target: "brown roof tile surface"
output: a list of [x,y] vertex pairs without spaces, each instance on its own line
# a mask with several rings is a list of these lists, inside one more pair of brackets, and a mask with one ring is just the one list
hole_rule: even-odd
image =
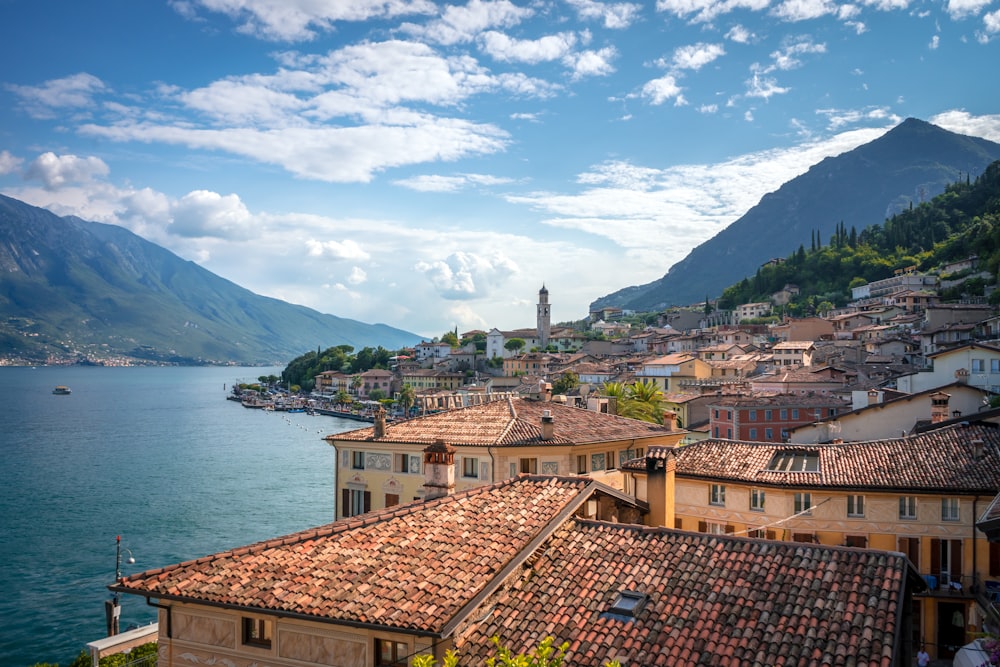
[[[983,423],[957,424],[906,437],[874,441],[833,444],[779,444],[711,439],[674,449],[655,447],[648,452],[647,457],[660,460],[672,450],[677,460],[677,475],[739,481],[758,484],[820,488],[862,488],[935,492],[975,493],[992,496],[1000,487],[1000,432],[996,426]],[[816,452],[819,457],[819,470],[815,472],[777,472],[766,469],[777,452]],[[625,465],[630,470],[645,470],[645,459],[640,459]],[[983,441],[982,454],[978,459],[974,442]]]
[[[573,519],[565,523],[543,547],[543,554],[485,605],[492,613],[460,634],[457,644],[462,664],[479,665],[491,654],[489,639],[494,634],[515,653],[532,650],[546,635],[570,642],[565,664],[602,666],[610,659],[621,659],[623,664],[684,666],[845,665],[886,666],[892,664],[900,595],[909,568],[903,554],[718,536]],[[607,613],[620,590],[649,594],[645,608],[634,618]]]
[[668,427],[564,405],[558,403],[510,398],[481,405],[461,408],[389,424],[383,437],[374,439],[374,429],[370,427],[328,436],[328,441],[370,441],[390,443],[416,443],[430,444],[441,438],[453,445],[508,446],[542,445],[540,425],[543,412],[549,410],[554,420],[554,438],[546,442],[559,445],[583,444],[609,441],[658,437],[676,432]]
[[442,499],[387,509],[227,552],[127,577],[116,589],[158,598],[305,615],[336,622],[360,623],[437,633],[509,562],[526,554],[526,547],[593,483],[589,479],[521,477],[492,486],[482,487]]

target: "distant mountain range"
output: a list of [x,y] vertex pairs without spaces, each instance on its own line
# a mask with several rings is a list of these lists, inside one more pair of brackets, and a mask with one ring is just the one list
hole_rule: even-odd
[[839,223],[861,230],[942,192],[945,186],[970,173],[979,174],[987,165],[1000,158],[1000,144],[951,132],[912,117],[870,143],[835,157],[829,157],[761,199],[760,203],[712,238],[693,249],[684,259],[669,268],[663,277],[649,284],[624,288],[593,301],[591,308],[612,306],[641,311],[657,310],[674,305],[688,305],[716,297],[726,288],[753,274],[769,259],[788,256],[802,245],[809,249],[813,233],[818,231],[822,240],[829,239]]
[[59,217],[49,211],[0,195],[0,357],[42,362],[51,356],[59,359],[127,357],[158,362],[189,364],[214,363],[281,364],[311,349],[347,344],[359,349],[380,346],[393,350],[421,341],[418,335],[381,324],[368,324],[323,313],[253,293],[118,226],[89,222],[73,217]]

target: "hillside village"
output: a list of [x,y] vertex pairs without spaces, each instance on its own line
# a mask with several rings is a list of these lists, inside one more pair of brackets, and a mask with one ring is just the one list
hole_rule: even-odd
[[[393,369],[354,374],[326,371],[317,375],[314,396],[348,393],[357,400],[413,392],[413,408],[394,417],[378,405],[369,426],[325,437],[336,453],[337,521],[327,526],[121,579],[111,589],[158,601],[161,664],[208,664],[213,661],[291,665],[410,665],[418,654],[442,660],[446,650],[457,650],[461,664],[485,664],[494,635],[515,652],[529,652],[548,637],[565,644],[567,665],[912,665],[922,647],[941,665],[981,656],[975,638],[1000,630],[1000,414],[990,404],[1000,385],[999,321],[991,305],[938,302],[935,277],[903,271],[891,279],[857,287],[851,306],[816,317],[761,323],[781,297],[724,312],[681,308],[659,314],[654,325],[628,326],[626,313],[607,308],[590,314],[590,333],[551,325],[548,289],[539,291],[535,328],[465,332],[455,344],[433,340],[393,359]],[[620,417],[606,383],[656,385],[664,412],[656,423]]]

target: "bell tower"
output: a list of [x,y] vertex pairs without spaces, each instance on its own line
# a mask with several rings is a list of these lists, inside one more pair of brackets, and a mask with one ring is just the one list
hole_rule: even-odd
[[550,333],[550,307],[548,299],[548,289],[543,285],[539,292],[537,308],[537,318],[536,331],[539,342],[539,346],[542,350],[548,345]]

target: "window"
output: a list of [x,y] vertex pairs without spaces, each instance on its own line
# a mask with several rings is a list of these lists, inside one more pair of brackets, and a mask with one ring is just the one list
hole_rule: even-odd
[[774,454],[767,468],[768,471],[787,472],[818,472],[819,466],[819,456],[817,451],[785,450]]
[[360,515],[371,510],[371,499],[370,492],[360,489],[343,489],[344,514],[345,518]]
[[719,414],[720,414],[718,409],[715,409],[714,412],[714,418],[717,419],[719,418]]
[[605,465],[606,463],[606,469],[609,470],[615,469],[616,465],[615,455],[613,451],[610,451],[606,453]]
[[985,365],[983,359],[979,359],[973,358],[971,361],[971,373],[985,373]]
[[245,617],[242,620],[242,626],[243,644],[264,648],[271,648],[272,636],[271,621],[266,619]]
[[866,548],[867,544],[867,537],[863,535],[845,535],[845,546],[859,548]]
[[375,639],[375,666],[384,666],[403,667],[407,666],[408,646],[406,643],[385,639]]
[[537,458],[523,458],[519,460],[520,473],[537,474],[538,462]]
[[904,520],[915,520],[917,516],[916,497],[912,496],[899,496],[899,519]]
[[772,410],[768,409],[767,411],[766,409],[764,415],[765,421],[771,421],[772,419]]
[[727,420],[732,420],[732,410],[727,410],[726,416]]
[[648,595],[634,591],[620,591],[608,612],[608,613],[636,618],[639,615],[649,598]]
[[750,509],[753,511],[764,511],[765,499],[765,491],[762,489],[752,488],[750,494]]
[[788,413],[787,409],[781,409],[779,412],[779,416],[780,420],[785,421],[788,417],[787,418]]
[[942,498],[941,505],[941,521],[959,521],[960,516],[959,509],[959,498]]
[[749,439],[752,441],[757,439],[757,428],[753,427],[752,426],[749,430]]
[[791,414],[792,419],[794,420],[798,420],[799,418],[799,409],[795,408],[796,409],[792,409]]
[[732,439],[732,430],[731,428],[727,428],[727,434],[726,438],[728,439]]
[[794,494],[794,514],[811,514],[812,503],[811,498],[811,493],[805,492],[798,492]]
[[773,429],[771,428],[765,428],[765,440],[768,441],[773,441]]
[[406,454],[397,454],[393,454],[393,472],[400,473],[409,473],[409,456]]
[[748,420],[751,421],[756,421],[757,417],[757,412],[755,409],[751,409],[750,411],[749,409],[749,415]]
[[721,506],[725,506],[725,486],[718,484],[710,484],[710,498],[709,503],[712,505]]
[[386,508],[391,507],[398,505],[400,501],[398,494],[393,494],[385,493],[385,501],[384,505]]
[[847,517],[864,517],[864,495],[847,495]]
[[577,455],[577,474],[587,474],[587,455]]
[[734,532],[725,524],[710,522],[705,522],[703,532],[714,535],[723,535]]
[[643,458],[644,456],[644,448],[636,448],[635,451],[635,457],[638,458]]
[[990,359],[990,370],[991,374],[996,374],[1000,373],[1000,359]]
[[358,451],[354,450],[352,453],[352,469],[359,470],[365,470],[365,453],[362,451]]
[[462,457],[463,465],[463,477],[468,478],[478,478],[478,459],[473,457]]

